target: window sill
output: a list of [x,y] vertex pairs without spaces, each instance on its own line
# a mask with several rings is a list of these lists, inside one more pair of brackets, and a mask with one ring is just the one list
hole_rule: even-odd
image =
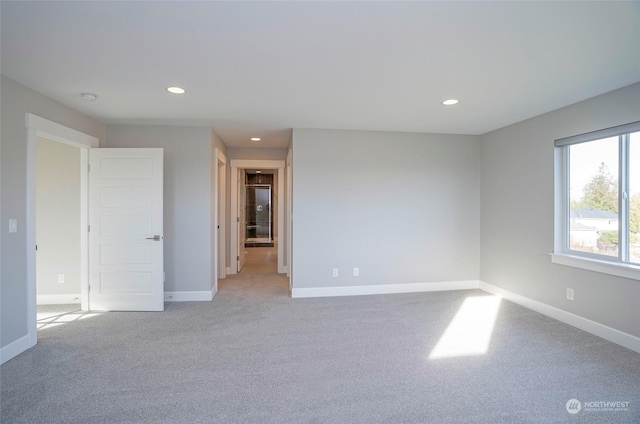
[[566,254],[550,253],[552,263],[579,268],[592,271],[631,279],[640,280],[640,266],[628,264],[615,263],[589,258]]

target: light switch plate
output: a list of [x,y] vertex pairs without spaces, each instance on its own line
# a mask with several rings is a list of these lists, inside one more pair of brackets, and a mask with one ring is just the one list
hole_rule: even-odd
[[17,219],[9,219],[9,233],[16,233],[17,231]]

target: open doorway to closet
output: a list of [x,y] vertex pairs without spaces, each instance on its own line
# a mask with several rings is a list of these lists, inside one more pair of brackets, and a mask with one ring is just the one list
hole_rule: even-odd
[[81,188],[81,161],[80,148],[38,136],[36,150],[36,200],[35,204],[36,226],[36,286],[39,305],[62,304],[76,304],[80,310],[81,296]]
[[81,217],[82,204],[81,195],[81,157],[80,148],[43,137],[37,137],[35,169],[36,178],[35,182],[36,261],[37,325],[39,331],[62,325],[81,317],[81,278],[82,274]]

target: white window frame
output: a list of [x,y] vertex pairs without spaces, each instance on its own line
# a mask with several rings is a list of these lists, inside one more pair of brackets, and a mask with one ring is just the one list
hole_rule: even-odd
[[[550,257],[553,263],[564,265],[631,279],[640,280],[640,265],[629,262],[629,239],[628,235],[629,215],[629,134],[640,131],[640,121],[575,136],[555,140],[554,165],[555,179],[554,208],[554,250]],[[596,254],[572,250],[569,247],[570,206],[569,193],[569,171],[570,165],[569,146],[582,143],[604,139],[617,136],[619,140],[619,174],[618,178],[619,206],[618,222],[619,252],[617,257]]]

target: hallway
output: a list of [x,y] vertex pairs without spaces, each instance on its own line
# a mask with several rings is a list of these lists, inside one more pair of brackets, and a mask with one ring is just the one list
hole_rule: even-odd
[[277,243],[272,247],[245,247],[245,264],[240,273],[244,274],[255,273],[277,273]]

